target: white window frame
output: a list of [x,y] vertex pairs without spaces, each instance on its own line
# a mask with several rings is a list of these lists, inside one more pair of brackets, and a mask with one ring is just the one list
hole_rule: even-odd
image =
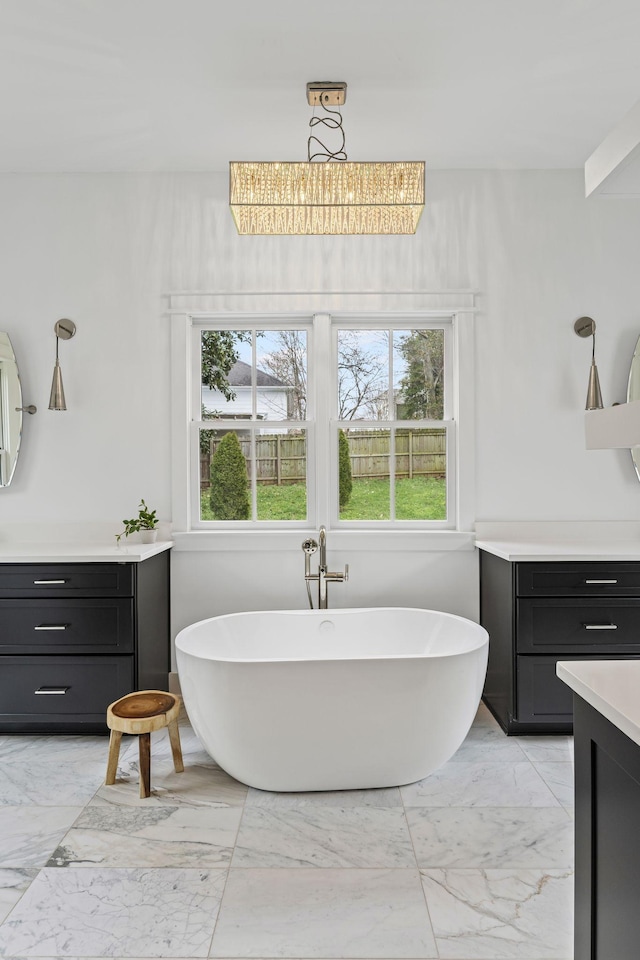
[[[312,505],[316,502],[315,429],[313,397],[315,393],[309,359],[313,351],[314,329],[313,319],[310,315],[284,318],[280,316],[251,315],[243,317],[220,315],[197,320],[191,324],[191,404],[192,416],[190,424],[190,526],[194,530],[259,530],[306,529],[312,521]],[[303,520],[279,521],[252,520],[214,521],[200,519],[200,459],[199,433],[201,429],[239,430],[251,432],[252,459],[255,463],[255,439],[257,431],[270,430],[304,429],[306,437],[306,458],[307,518]],[[307,334],[307,402],[307,417],[305,421],[256,419],[256,358],[255,339],[252,343],[252,418],[245,420],[218,418],[211,420],[194,419],[193,412],[201,410],[202,394],[199,374],[201,370],[201,333],[208,329],[231,330],[259,330],[263,328],[277,330],[305,330]],[[251,502],[252,516],[256,511],[256,483],[251,483]]]
[[[443,542],[441,536],[472,531],[475,519],[475,431],[474,308],[389,312],[347,312],[245,313],[212,311],[200,312],[172,311],[172,494],[174,531],[200,538],[220,533],[244,532],[243,543],[265,531],[284,544],[293,542],[285,533],[291,530],[297,539],[300,528],[316,530],[321,523],[350,537],[358,531],[369,536],[389,533],[396,537],[403,531],[413,538],[419,534],[423,548],[431,536],[433,544]],[[336,369],[337,329],[344,326],[408,329],[420,321],[447,329],[449,339],[445,349],[448,378],[446,396],[447,433],[448,521],[342,521],[338,519],[337,490],[337,445],[331,438],[337,430],[337,390],[319,390],[314,370],[321,367]],[[308,329],[307,472],[308,519],[304,521],[235,521],[227,523],[199,520],[199,443],[194,442],[201,426],[210,427],[212,422],[192,419],[195,399],[200,410],[200,368],[194,360],[194,333],[214,324],[221,329],[273,327],[273,329]],[[316,464],[329,463],[330,480],[315,489]],[[407,428],[407,421],[393,421],[393,425]],[[422,426],[432,424],[427,421],[415,421]],[[433,425],[442,426],[444,421],[433,421]],[[290,422],[277,421],[280,428]],[[261,429],[270,422],[259,421]],[[227,542],[241,542],[238,537]],[[237,428],[238,422],[228,423]]]
[[[338,529],[437,530],[456,529],[456,422],[453,416],[454,350],[452,317],[440,318],[402,314],[366,315],[359,316],[334,314],[330,315],[331,329],[331,350],[333,378],[328,421],[330,434],[331,470],[329,509],[331,524]],[[444,428],[446,433],[446,503],[447,515],[444,520],[343,520],[339,518],[338,489],[338,430],[359,424],[370,423],[378,429],[389,429],[393,435],[397,429]],[[443,329],[445,336],[444,359],[444,415],[442,420],[397,421],[372,421],[338,420],[338,332],[345,329],[354,330],[371,330],[404,331],[416,329]],[[390,509],[395,506],[395,484],[390,484]],[[395,444],[391,444],[390,461],[395,472]],[[390,372],[392,362],[393,340],[391,336],[389,346]]]

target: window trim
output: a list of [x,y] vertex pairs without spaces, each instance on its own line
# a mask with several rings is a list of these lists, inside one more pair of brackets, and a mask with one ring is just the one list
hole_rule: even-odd
[[[289,533],[297,536],[300,529],[317,530],[314,521],[261,522],[248,521],[225,530],[220,525],[195,528],[191,521],[192,483],[193,465],[191,455],[191,405],[193,388],[192,339],[194,327],[204,328],[211,322],[224,321],[226,328],[258,326],[262,323],[276,320],[285,328],[299,328],[300,321],[325,316],[328,322],[348,322],[366,318],[369,322],[392,323],[397,320],[424,320],[451,324],[452,335],[450,393],[455,434],[450,445],[455,459],[448,472],[455,477],[456,490],[455,511],[450,528],[434,527],[440,521],[426,521],[430,526],[415,527],[412,521],[383,522],[377,526],[365,526],[369,521],[341,521],[337,524],[331,522],[330,503],[323,503],[315,496],[318,521],[346,534],[350,542],[390,536],[396,544],[401,540],[411,544],[432,542],[434,549],[442,549],[443,542],[468,545],[475,520],[475,308],[464,303],[460,308],[390,311],[373,310],[317,312],[290,311],[241,313],[236,311],[211,309],[200,311],[182,308],[171,311],[171,420],[172,452],[171,469],[173,526],[182,544],[198,542],[203,550],[207,542],[222,544],[222,535],[238,535],[233,541],[240,550],[256,536],[258,543],[262,533],[279,534],[277,542],[289,542]],[[309,364],[309,393],[317,394],[313,364]],[[324,361],[318,345],[309,340],[309,352],[313,349],[316,364]],[[335,458],[330,445],[325,454]],[[318,419],[322,412],[317,407],[313,412]],[[468,295],[460,293],[460,302]],[[318,458],[323,452],[317,449]]]
[[[445,333],[444,368],[445,387],[443,421],[375,421],[379,429],[407,429],[412,424],[425,428],[445,428],[447,440],[446,450],[447,480],[446,494],[447,516],[445,520],[395,520],[382,521],[360,520],[344,520],[339,518],[338,487],[335,482],[331,483],[328,515],[333,529],[406,531],[415,530],[426,532],[438,530],[455,530],[457,519],[457,461],[456,422],[453,416],[454,364],[454,319],[452,314],[443,312],[427,317],[416,313],[398,312],[379,314],[328,314],[331,324],[331,368],[335,375],[338,369],[338,337],[340,329],[369,330],[375,325],[381,330],[405,330],[418,328],[443,329]],[[331,476],[334,480],[338,474],[338,455],[337,430],[355,422],[370,423],[374,421],[338,421],[338,386],[336,381],[332,386],[329,418],[331,470]],[[392,446],[391,456],[395,461],[395,453]],[[395,500],[395,495],[390,486],[390,494]],[[390,343],[390,355],[393,348]]]
[[[258,532],[262,530],[307,529],[313,524],[311,505],[316,502],[316,485],[313,406],[313,390],[309,387],[311,367],[307,359],[308,394],[312,396],[307,398],[307,418],[303,421],[280,420],[276,421],[254,419],[257,413],[255,340],[252,344],[252,408],[251,419],[243,420],[240,425],[237,420],[221,418],[214,421],[218,429],[239,430],[251,430],[251,451],[255,451],[255,430],[267,428],[286,429],[300,428],[306,430],[307,496],[307,519],[287,521],[243,520],[227,521],[209,521],[200,519],[200,488],[199,429],[213,429],[212,421],[190,419],[191,411],[201,408],[201,385],[193,374],[201,369],[201,332],[212,328],[212,324],[224,330],[259,330],[266,324],[276,321],[278,330],[305,330],[307,334],[307,358],[311,355],[314,339],[313,315],[298,314],[284,318],[279,314],[271,315],[261,314],[240,315],[223,313],[191,319],[189,334],[191,363],[190,374],[189,442],[190,468],[190,482],[188,500],[189,530],[196,531],[248,530]],[[251,495],[252,513],[255,507],[255,488],[252,484]]]

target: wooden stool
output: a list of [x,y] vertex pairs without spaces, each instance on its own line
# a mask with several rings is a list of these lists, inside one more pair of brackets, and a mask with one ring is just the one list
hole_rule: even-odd
[[150,797],[150,733],[168,726],[174,766],[176,772],[183,772],[184,768],[177,720],[180,707],[180,697],[163,691],[147,690],[132,693],[121,698],[109,705],[106,718],[107,726],[111,729],[108,762],[105,782],[108,786],[115,783],[120,746],[123,733],[139,736],[140,780],[140,798]]

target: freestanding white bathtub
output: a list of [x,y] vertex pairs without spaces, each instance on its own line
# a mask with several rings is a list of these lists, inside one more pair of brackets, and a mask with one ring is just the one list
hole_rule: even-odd
[[437,611],[407,608],[364,608],[358,609],[253,612],[221,616],[198,622],[182,630],[176,638],[177,663],[183,697],[192,726],[211,757],[233,777],[251,786],[270,791],[312,791],[383,787],[418,781],[445,763],[461,745],[475,716],[485,679],[489,638],[483,627],[463,618]]

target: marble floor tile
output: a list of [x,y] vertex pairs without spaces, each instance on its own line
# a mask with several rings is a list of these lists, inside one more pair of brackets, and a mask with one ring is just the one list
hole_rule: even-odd
[[192,867],[205,868],[226,865],[230,862],[242,812],[241,806],[208,808],[188,806],[175,807],[155,806],[144,808],[89,805],[52,855],[47,866],[74,867]]
[[28,868],[16,869],[0,868],[0,924],[6,918],[13,909],[38,873],[37,868]]
[[557,761],[573,761],[574,751],[574,742],[572,736],[542,736],[538,737],[523,737],[515,738],[528,759],[534,762]]
[[183,773],[176,773],[170,760],[155,762],[152,754],[151,763],[151,797],[139,798],[139,777],[137,761],[126,761],[118,768],[116,784],[108,786],[101,784],[92,802],[96,805],[139,806],[147,807],[157,805],[178,806],[186,805],[214,807],[243,806],[249,787],[235,780],[214,764],[209,765],[189,763],[185,757],[185,769]]
[[15,735],[11,736],[0,736],[0,764],[16,761],[29,761],[40,760],[62,762],[70,761],[75,762],[85,761],[95,763],[107,762],[109,740],[107,736],[75,735],[71,736],[25,735]]
[[39,874],[0,928],[0,957],[38,957],[201,958],[207,956],[224,886],[225,870],[177,870],[173,869],[125,870],[61,870],[45,868]]
[[279,793],[264,791],[251,787],[247,795],[246,806],[269,808],[280,810],[291,809],[338,807],[402,807],[402,799],[398,787],[355,790],[347,790],[320,792]]
[[[563,907],[573,838],[571,762],[572,737],[507,737],[483,704],[465,742],[450,763],[421,782],[400,788],[287,794],[259,791],[234,781],[207,756],[188,722],[180,726],[186,773],[175,775],[166,730],[152,737],[152,798],[138,798],[137,737],[123,740],[118,783],[105,788],[107,737],[0,737],[0,956],[7,960],[29,957],[126,960],[167,957],[237,959],[357,958],[361,960],[436,957],[438,953],[425,902],[426,893],[442,960],[563,960],[562,929],[571,941],[571,909]],[[74,813],[73,821],[65,821],[62,808]]]
[[35,759],[31,761],[11,762],[3,765],[0,780],[0,805],[71,806],[84,806],[93,796],[104,779],[106,766],[101,763],[83,761],[63,762]]
[[558,800],[528,760],[522,763],[486,762],[450,762],[425,779],[399,788],[405,806],[497,806],[501,807],[524,806],[558,806]]
[[0,867],[37,867],[44,866],[62,838],[82,812],[83,807],[36,807],[24,804],[19,806],[0,806]]
[[422,867],[560,868],[572,867],[574,855],[574,824],[566,810],[558,807],[516,808],[482,807],[461,807],[441,808],[407,807],[406,814],[418,864]]
[[260,870],[231,868],[210,953],[215,958],[371,958],[436,958],[437,953],[417,870],[372,870],[298,869]]
[[573,954],[573,887],[571,874],[560,870],[427,870],[421,872],[426,897],[441,960],[462,960],[470,957],[476,960],[528,960],[533,957],[569,960]]
[[232,862],[233,867],[415,867],[416,862],[404,812],[401,807],[387,808],[375,807],[322,807],[285,808],[281,810],[250,806],[245,809]]
[[524,762],[527,758],[519,742],[505,734],[497,725],[473,725],[464,742],[453,756],[450,762],[496,761],[507,762]]
[[562,761],[535,762],[534,767],[563,806],[572,807],[575,799],[574,784],[574,770],[573,763]]

